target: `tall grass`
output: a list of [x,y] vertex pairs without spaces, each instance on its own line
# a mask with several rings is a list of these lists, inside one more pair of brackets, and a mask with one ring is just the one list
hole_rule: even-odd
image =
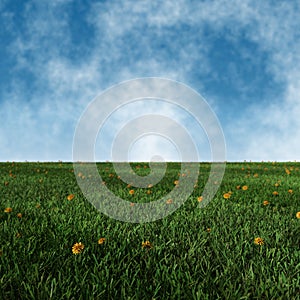
[[[110,218],[97,211],[83,196],[77,184],[72,164],[68,163],[0,163],[0,299],[300,299],[300,220],[295,216],[300,209],[300,163],[227,163],[223,181],[213,200],[204,208],[199,208],[200,197],[210,170],[210,164],[201,162],[199,179],[192,195],[175,213],[152,223],[139,224],[125,223]],[[179,178],[180,164],[169,163],[165,178],[158,184],[146,189],[130,187],[119,179],[110,163],[101,163],[98,167],[109,189],[130,203],[154,201],[174,188],[174,181]],[[149,166],[145,163],[135,163],[131,166],[139,175],[149,174]],[[72,254],[72,246],[79,241],[85,246],[80,254]],[[263,245],[258,245],[253,242],[258,236],[264,241]],[[141,247],[144,241],[149,241],[153,247]],[[106,238],[102,244],[98,244],[99,238]],[[80,174],[90,181],[89,174]],[[69,201],[67,197],[72,194],[74,198]],[[229,199],[224,198],[225,193],[229,193]],[[128,193],[133,188],[134,194]]]

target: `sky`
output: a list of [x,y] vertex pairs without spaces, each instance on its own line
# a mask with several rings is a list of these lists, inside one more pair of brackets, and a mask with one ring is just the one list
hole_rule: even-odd
[[[72,161],[73,139],[79,120],[91,101],[108,89],[122,82],[143,77],[160,77],[180,82],[190,87],[202,96],[215,114],[222,129],[226,143],[226,161],[300,161],[300,1],[217,0],[213,1],[179,0],[175,1],[137,1],[129,0],[117,1],[41,0],[21,1],[0,0],[0,161]],[[158,113],[174,120],[186,129],[194,139],[200,154],[199,161],[212,159],[209,138],[190,115],[167,103],[150,102],[142,99],[135,107],[131,105],[115,110],[99,132],[95,146],[95,160],[111,160],[111,145],[115,136],[127,122],[148,113]],[[125,150],[131,160],[148,160],[157,153],[167,160],[177,160],[179,156],[176,145],[165,137],[153,134],[144,136],[132,142],[132,148]]]

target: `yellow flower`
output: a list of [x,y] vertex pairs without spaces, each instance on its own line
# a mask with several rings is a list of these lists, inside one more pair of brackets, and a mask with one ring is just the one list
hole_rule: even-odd
[[296,213],[296,217],[299,219],[300,219],[300,211]]
[[242,187],[239,185],[235,187],[237,188],[235,189],[239,189],[238,190]]
[[67,196],[67,200],[71,201],[72,200],[74,199],[75,195],[73,194],[71,194]]
[[197,198],[198,202],[204,201],[203,200],[203,196],[200,196]]
[[171,204],[173,202],[172,199],[168,199],[166,202],[167,204]]
[[285,171],[287,175],[290,175],[291,172],[289,172],[291,171],[286,168]]
[[98,244],[103,244],[105,242],[106,238],[101,238],[98,240]]
[[136,192],[134,191],[133,189],[129,191],[129,194],[132,195]]
[[281,184],[278,183],[275,183],[274,186],[277,187]]
[[179,183],[179,180],[175,180],[174,183],[176,185],[180,184]]
[[292,191],[294,190],[290,189],[287,191],[291,194],[294,192]]
[[146,242],[142,242],[142,248],[151,248],[154,246],[148,241],[144,241]]
[[265,206],[270,204],[270,202],[266,200],[264,202],[263,200],[263,205],[265,205]]
[[22,218],[22,214],[20,213],[18,213],[17,216],[18,218]]
[[153,184],[148,184],[148,188],[152,188],[153,186]]
[[278,196],[280,194],[276,191],[274,191],[273,194],[274,196]]
[[206,230],[207,232],[211,232],[211,228],[207,228]]
[[264,244],[264,240],[262,238],[258,237],[254,239],[254,243],[257,245],[263,245]]
[[76,255],[81,253],[82,252],[84,248],[84,243],[83,245],[80,241],[79,243],[75,243],[72,248],[72,250],[73,254],[77,254]]
[[151,190],[147,190],[147,193],[148,195],[151,194]]
[[231,195],[230,193],[226,193],[222,196],[226,199],[228,199],[232,196]]
[[12,212],[12,208],[10,207],[8,207],[4,209],[4,212],[8,213]]
[[248,189],[248,186],[244,185],[242,188],[243,191],[244,189],[244,191]]
[[259,175],[257,173],[252,176],[256,178],[259,176]]

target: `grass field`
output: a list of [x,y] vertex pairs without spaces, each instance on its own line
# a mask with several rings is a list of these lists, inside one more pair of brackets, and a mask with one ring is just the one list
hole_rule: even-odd
[[[79,176],[91,181],[89,174],[74,174],[72,163],[8,163],[0,163],[0,299],[300,299],[300,163],[227,163],[225,175],[218,191],[213,200],[204,208],[200,209],[198,205],[204,200],[200,197],[210,171],[210,164],[201,162],[199,178],[193,193],[175,213],[155,222],[140,224],[126,223],[112,219],[98,212],[83,196],[75,178]],[[127,201],[129,206],[136,202],[154,201],[175,188],[176,182],[183,174],[178,174],[181,166],[177,163],[169,163],[165,177],[159,184],[144,189],[132,187],[121,181],[109,163],[103,163],[98,166],[108,188]],[[135,163],[131,166],[141,176],[149,173],[148,163]],[[173,205],[171,198],[166,205]]]

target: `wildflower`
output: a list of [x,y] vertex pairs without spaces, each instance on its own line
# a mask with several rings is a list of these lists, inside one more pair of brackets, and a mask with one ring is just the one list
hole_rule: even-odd
[[72,200],[74,199],[75,195],[73,194],[71,194],[67,196],[67,200],[71,201]]
[[83,245],[80,241],[79,243],[75,243],[72,248],[72,250],[73,254],[77,254],[76,255],[81,253],[82,252],[84,248],[84,243]]
[[204,201],[203,200],[203,196],[200,196],[197,198],[198,202]]
[[127,188],[130,188],[131,186],[131,184],[129,184],[128,183]]
[[270,202],[266,200],[264,201],[263,202],[264,207],[265,206],[270,204]]
[[248,189],[248,186],[244,185],[242,188],[243,191],[244,189],[244,191]]
[[235,187],[237,188],[235,189],[239,189],[238,190],[242,187],[239,185]]
[[147,193],[148,195],[151,194],[151,190],[147,190]]
[[8,213],[12,212],[12,208],[10,207],[8,207],[4,209],[4,212]]
[[294,192],[292,191],[294,190],[290,189],[287,191],[291,194]]
[[129,191],[129,194],[132,195],[136,192],[134,191],[133,189]]
[[278,187],[279,185],[278,181],[277,183],[274,184],[275,187]]
[[106,238],[101,238],[98,240],[98,244],[103,244],[105,242]]
[[259,175],[257,173],[252,176],[256,178],[259,176]]
[[211,228],[207,228],[206,230],[207,232],[211,232]]
[[254,239],[254,243],[257,245],[263,245],[264,244],[264,240],[262,238],[258,237]]
[[287,175],[290,175],[291,172],[289,172],[291,171],[286,168],[285,171]]
[[171,204],[173,202],[172,199],[168,199],[166,202],[167,204]]
[[17,216],[18,218],[22,218],[22,214],[20,213],[18,213]]
[[142,242],[142,248],[151,248],[154,246],[148,241],[144,241],[146,242]]
[[272,193],[274,196],[278,196],[280,194],[276,191],[275,191]]
[[223,198],[228,199],[232,196],[231,195],[230,193],[224,193]]
[[299,219],[300,219],[300,211],[296,213],[296,217]]
[[175,180],[174,183],[176,185],[180,184],[179,183],[179,180]]
[[148,184],[148,188],[152,188],[153,186],[153,184]]

